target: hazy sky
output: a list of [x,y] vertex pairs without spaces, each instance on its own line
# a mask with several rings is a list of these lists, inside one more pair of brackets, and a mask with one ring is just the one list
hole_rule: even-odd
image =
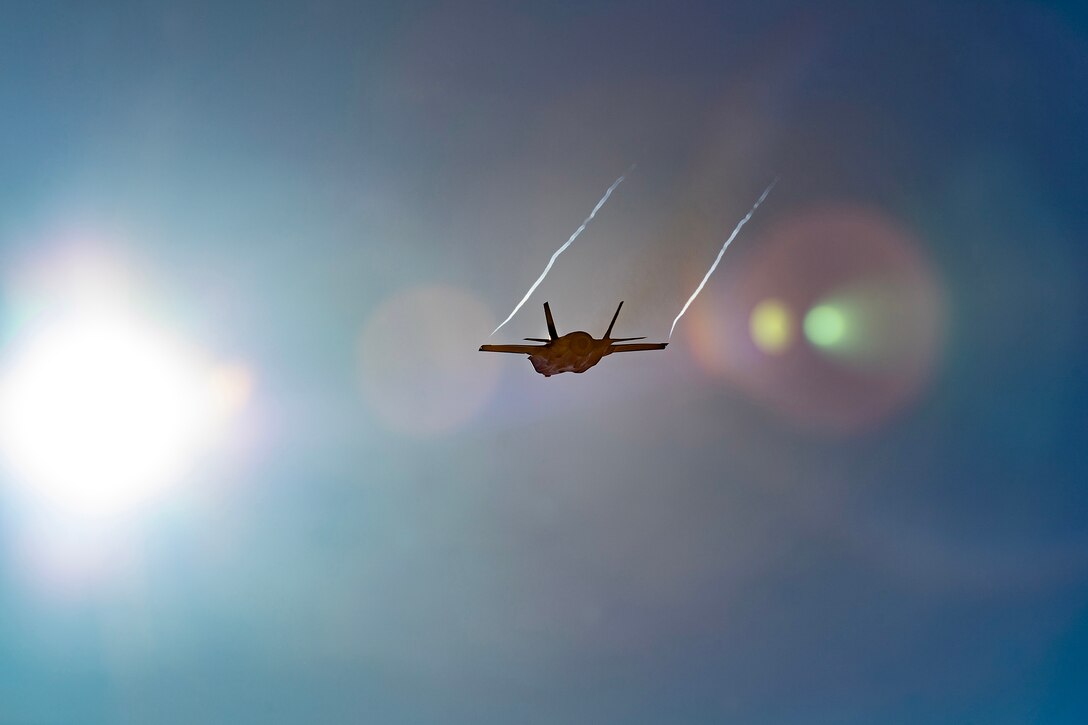
[[[382,722],[386,723],[1079,723],[1088,719],[1088,383],[1085,376],[1088,254],[1088,16],[1073,3],[606,2],[550,3],[14,2],[0,8],[0,362],[14,367],[27,337],[88,268],[112,270],[116,290],[141,317],[237,371],[249,382],[229,432],[200,450],[160,492],[105,520],[59,509],[11,464],[0,470],[0,723]],[[626,301],[614,334],[660,340],[737,221],[774,177],[780,182],[739,237],[664,351],[612,356],[585,374],[541,378],[523,357],[477,353],[478,345],[545,334],[541,303],[550,300],[560,333],[581,328],[600,336],[620,299]],[[515,318],[488,339],[611,182],[638,165]],[[825,348],[801,334],[806,313],[821,305],[846,321],[841,339]],[[767,343],[757,318],[781,333]]]

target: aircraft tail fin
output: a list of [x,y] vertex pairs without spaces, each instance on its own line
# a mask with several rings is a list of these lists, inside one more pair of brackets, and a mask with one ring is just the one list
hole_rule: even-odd
[[621,301],[618,306],[614,315],[606,331],[603,339],[610,339],[610,335],[612,331],[614,325],[618,317],[621,307],[622,309],[623,301]]
[[548,330],[551,339],[555,340],[559,338],[552,315],[549,303],[545,301],[544,308]]

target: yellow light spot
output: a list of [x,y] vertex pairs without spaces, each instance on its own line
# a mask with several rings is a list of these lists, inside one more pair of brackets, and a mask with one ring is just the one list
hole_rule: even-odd
[[783,352],[792,344],[793,334],[793,321],[791,313],[784,303],[776,299],[767,299],[756,305],[751,314],[749,321],[750,333],[755,344],[765,353],[775,355]]

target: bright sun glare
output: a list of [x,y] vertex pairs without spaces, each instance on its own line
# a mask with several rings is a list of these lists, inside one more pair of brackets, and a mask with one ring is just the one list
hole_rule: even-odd
[[123,512],[163,489],[180,475],[237,398],[236,385],[225,391],[221,380],[195,354],[150,325],[122,310],[85,312],[43,328],[15,352],[0,383],[0,445],[15,473],[60,506],[90,515],[106,515]]

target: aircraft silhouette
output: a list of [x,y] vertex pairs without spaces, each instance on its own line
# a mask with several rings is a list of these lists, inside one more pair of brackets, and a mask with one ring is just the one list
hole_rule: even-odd
[[542,345],[481,345],[479,351],[527,354],[536,371],[546,377],[565,372],[582,373],[597,364],[603,357],[612,353],[664,349],[669,343],[615,344],[619,342],[644,339],[645,337],[609,338],[623,304],[621,301],[602,339],[595,339],[588,332],[576,331],[558,336],[548,301],[543,304],[550,339],[534,338],[523,338],[530,341],[546,343]]

